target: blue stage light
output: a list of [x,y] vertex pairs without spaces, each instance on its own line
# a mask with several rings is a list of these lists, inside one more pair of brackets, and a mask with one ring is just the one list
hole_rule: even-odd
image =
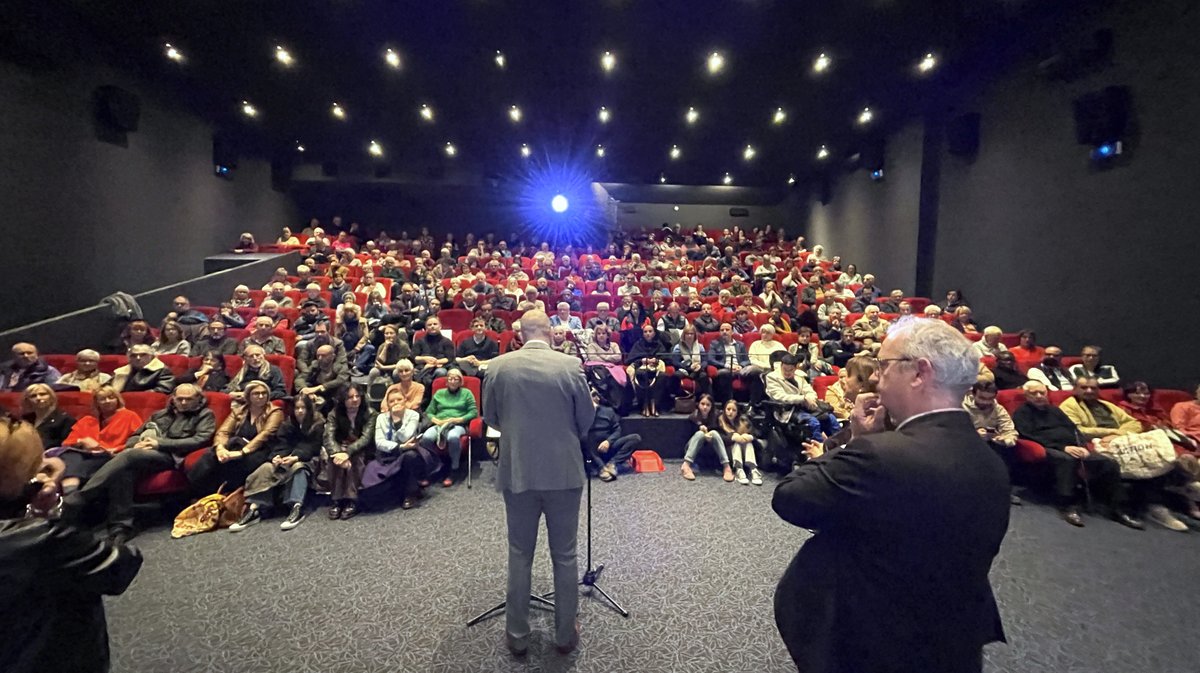
[[870,176],[871,180],[875,181],[879,181],[883,180],[884,176],[884,172],[882,168],[871,171]]
[[1102,163],[1106,163],[1123,154],[1123,143],[1118,141],[1099,144],[1090,151],[1090,157],[1093,162]]
[[563,213],[569,208],[569,202],[567,198],[561,194],[558,194],[553,197],[551,201],[551,206],[554,211],[558,213]]
[[593,186],[593,177],[587,172],[592,160],[592,144],[585,144],[575,148],[557,148],[544,142],[538,142],[539,151],[533,157],[520,159],[520,176],[515,182],[519,187],[511,192],[515,216],[532,240],[549,242],[552,246],[598,244],[603,242],[608,219]]
[[1114,147],[1108,144],[1104,144],[1097,148],[1097,152],[1099,156],[1104,157],[1111,156],[1114,152]]

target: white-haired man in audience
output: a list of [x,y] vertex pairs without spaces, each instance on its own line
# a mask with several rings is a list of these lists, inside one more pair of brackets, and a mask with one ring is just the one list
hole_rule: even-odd
[[275,322],[271,317],[263,315],[255,318],[253,331],[244,338],[239,345],[239,353],[243,353],[248,346],[255,345],[261,347],[268,356],[274,354],[281,355],[286,354],[286,348],[282,338],[274,335]]
[[556,314],[550,317],[551,327],[563,326],[572,331],[580,330],[583,328],[581,320],[578,316],[571,315],[571,306],[569,302],[561,301],[556,304]]
[[612,333],[617,333],[620,329],[620,323],[616,316],[610,313],[610,306],[608,302],[596,302],[596,315],[588,320],[587,325],[587,329],[593,329],[599,324],[603,324],[607,325]]
[[973,344],[973,348],[981,358],[987,356],[996,357],[999,353],[1007,351],[1007,346],[1001,342],[1002,334],[1002,329],[994,325],[989,325],[983,331],[982,338]]
[[77,353],[75,359],[75,370],[63,375],[57,382],[56,387],[72,387],[84,392],[94,392],[100,387],[108,384],[113,379],[110,375],[99,370],[100,355],[97,351],[90,349],[84,349]]
[[37,347],[33,343],[20,342],[13,345],[11,351],[13,356],[11,360],[0,365],[0,391],[22,392],[29,386],[36,383],[42,383],[53,386],[61,377],[61,373],[40,357]]
[[927,318],[940,319],[942,315],[942,311],[941,307],[935,304],[929,304],[924,308],[922,313],[923,317]]
[[890,323],[880,316],[881,311],[877,305],[869,305],[862,315],[851,327],[851,332],[856,340],[868,347],[880,342],[886,337]]

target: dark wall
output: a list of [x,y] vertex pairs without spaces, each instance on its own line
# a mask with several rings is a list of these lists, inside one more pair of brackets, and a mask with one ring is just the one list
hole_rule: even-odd
[[916,275],[916,257],[923,131],[920,123],[913,123],[889,138],[886,146],[883,182],[871,182],[865,169],[839,175],[832,191],[833,198],[823,206],[815,193],[810,201],[806,234],[810,246],[819,243],[825,247],[827,255],[840,255],[844,264],[855,263],[861,273],[872,272],[883,289],[901,288],[907,293],[913,292]]
[[[1200,265],[1196,264],[1200,250],[1200,70],[1200,14],[1187,1],[1121,2],[1078,30],[1086,33],[1102,26],[1114,29],[1115,61],[1109,69],[1073,82],[1047,81],[1037,75],[1033,59],[982,92],[972,104],[982,115],[982,148],[975,163],[943,155],[935,287],[962,287],[980,317],[1011,332],[1026,327],[1037,329],[1042,343],[1057,343],[1073,353],[1086,343],[1098,343],[1125,378],[1144,378],[1161,385],[1181,385],[1200,375],[1197,336],[1200,332]],[[1138,131],[1126,166],[1100,172],[1089,170],[1087,148],[1075,142],[1071,101],[1080,94],[1117,83],[1132,88]]]
[[[90,305],[113,291],[141,292],[201,274],[203,257],[232,247],[241,231],[251,231],[261,240],[272,238],[280,226],[294,222],[295,212],[287,196],[271,191],[269,164],[243,159],[232,183],[212,176],[212,129],[199,119],[158,99],[134,78],[100,66],[31,71],[0,60],[0,209],[6,220],[0,267],[5,269],[4,311],[0,312],[0,328],[16,326]],[[141,95],[140,130],[127,136],[127,146],[98,141],[93,122],[92,94],[97,85],[114,84]]]

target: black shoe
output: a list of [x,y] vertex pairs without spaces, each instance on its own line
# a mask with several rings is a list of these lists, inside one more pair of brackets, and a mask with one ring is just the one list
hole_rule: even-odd
[[134,531],[126,527],[122,526],[111,529],[108,534],[107,541],[114,546],[121,546],[126,544],[135,537]]
[[1068,523],[1077,527],[1084,527],[1084,523],[1077,510],[1073,508],[1060,510],[1060,516]]
[[1113,513],[1112,519],[1118,523],[1127,527],[1138,530],[1144,530],[1144,523],[1139,520],[1135,519],[1127,514],[1122,512]]
[[347,520],[353,518],[357,514],[359,510],[354,502],[349,502],[342,508],[341,517],[342,520]]
[[334,520],[341,518],[342,514],[342,508],[340,504],[335,503],[331,505],[328,511],[328,515],[329,519]]
[[305,518],[303,507],[303,503],[295,503],[286,519],[280,525],[281,530],[290,530],[298,526]]
[[230,532],[238,532],[247,528],[261,521],[261,514],[258,507],[250,506],[239,520],[229,527]]

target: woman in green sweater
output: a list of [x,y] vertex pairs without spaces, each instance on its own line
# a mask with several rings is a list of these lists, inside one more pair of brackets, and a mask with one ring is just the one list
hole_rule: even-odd
[[463,387],[463,375],[459,369],[449,369],[446,378],[446,387],[434,393],[426,410],[426,414],[432,424],[421,437],[421,444],[431,450],[436,449],[445,462],[447,453],[449,460],[449,469],[442,483],[443,487],[449,487],[453,485],[455,477],[458,473],[461,456],[461,438],[468,432],[468,423],[478,415],[475,397],[471,391]]

